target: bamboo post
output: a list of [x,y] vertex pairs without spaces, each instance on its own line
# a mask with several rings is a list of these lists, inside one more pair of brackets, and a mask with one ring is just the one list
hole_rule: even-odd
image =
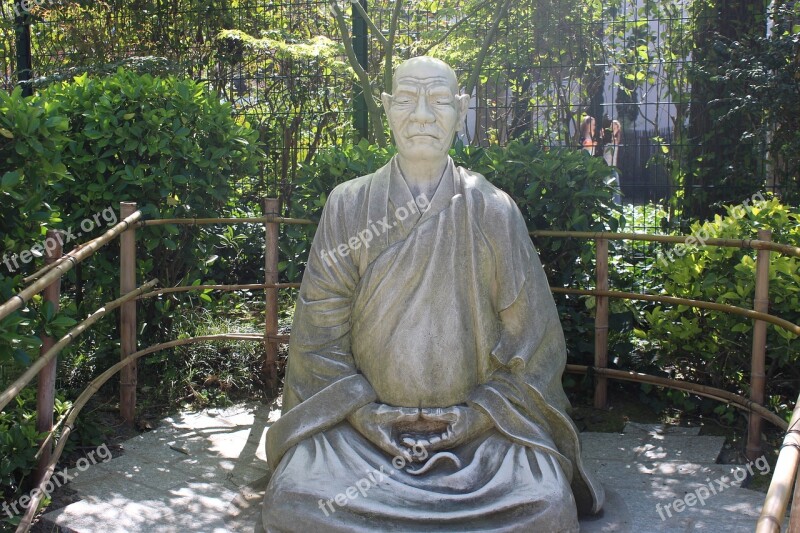
[[[595,356],[594,367],[599,368],[607,368],[608,337],[608,324],[609,302],[607,296],[596,296],[595,332]],[[596,267],[597,289],[605,291],[609,290],[608,275],[608,239],[598,238],[596,242]],[[607,377],[596,375],[595,379],[594,408],[605,409],[607,404]]]
[[[278,342],[274,339],[278,332],[278,291],[275,287],[265,289],[266,304],[265,309],[265,356],[262,369],[262,375],[265,385],[265,392],[268,398],[274,397],[278,392],[277,365]],[[265,227],[265,284],[274,284],[278,283],[278,272],[279,250],[278,242],[279,234],[279,222],[266,222]],[[279,216],[279,199],[267,198],[264,202],[264,216]]]
[[[131,227],[120,235],[120,297],[136,289],[136,253],[135,228]],[[120,415],[127,424],[132,426],[134,422],[136,403],[136,389],[138,377],[138,364],[134,360],[120,371]],[[125,359],[137,350],[136,325],[136,300],[124,303],[120,308],[120,329],[121,359]],[[137,210],[137,204],[133,202],[120,202],[120,213],[122,220]]]
[[795,473],[796,478],[795,482],[793,499],[790,514],[790,520],[787,533],[800,533],[800,468]]
[[[791,494],[793,482],[800,466],[800,397],[798,397],[793,412],[773,473],[763,507],[756,525],[756,533],[780,533]],[[792,522],[796,524],[798,517],[794,513],[791,517],[789,531],[792,531]],[[793,504],[793,511],[797,506],[797,494],[795,494],[795,504]]]
[[[37,408],[36,428],[38,432],[47,433],[51,432],[53,428],[53,421],[55,394],[57,360],[54,356],[38,373]],[[54,230],[48,230],[46,234],[45,249],[45,263],[49,265],[59,260],[62,255],[62,235],[60,231]],[[43,290],[43,300],[52,304],[57,314],[59,307],[61,278],[58,278]],[[50,461],[52,446],[48,443],[42,450],[38,463],[35,479],[37,484],[43,479]],[[56,341],[50,335],[42,335],[42,345],[40,349],[40,357],[48,352],[54,345]]]
[[[765,355],[767,322],[755,319],[754,324],[751,363],[751,401],[759,405],[763,405],[765,401]],[[756,275],[756,283],[754,301],[754,310],[763,313],[767,313],[769,306],[769,272],[770,254],[769,250],[759,250],[757,254]],[[762,418],[752,412],[749,416],[748,433],[746,448],[746,455],[750,461],[756,460],[761,454],[761,438]],[[758,230],[758,239],[764,241],[771,241],[771,230]]]

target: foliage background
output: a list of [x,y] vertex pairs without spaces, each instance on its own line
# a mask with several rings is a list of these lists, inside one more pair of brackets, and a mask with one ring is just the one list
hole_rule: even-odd
[[[767,13],[767,3],[706,0],[546,0],[370,1],[367,46],[352,42],[351,28],[355,18],[349,3],[324,1],[208,0],[65,1],[36,7],[24,20],[13,20],[11,0],[0,0],[0,83],[11,90],[20,74],[16,48],[21,22],[31,24],[35,97],[24,99],[18,89],[0,94],[0,239],[3,253],[17,253],[36,242],[47,228],[71,226],[121,200],[138,201],[147,216],[258,215],[264,196],[277,196],[286,215],[316,217],[335,183],[376,170],[392,154],[386,127],[377,107],[380,91],[389,89],[391,68],[406,57],[428,53],[452,62],[466,91],[474,94],[474,117],[453,156],[512,194],[532,229],[616,230],[626,227],[674,234],[701,228],[740,236],[769,225],[779,238],[795,242],[798,171],[798,3],[774,2],[775,13]],[[668,373],[745,392],[748,325],[686,309],[612,302],[612,359],[621,367]],[[260,227],[212,228],[162,228],[139,232],[139,280],[159,276],[163,285],[261,280],[263,233]],[[729,301],[747,308],[752,290],[752,254],[705,249],[661,269],[652,245],[629,244],[613,247],[612,285]],[[111,247],[66,278],[64,311],[56,316],[38,301],[0,324],[0,362],[15,359],[22,368],[36,353],[43,328],[58,332],[115,294],[117,256]],[[145,388],[163,380],[168,404],[189,396],[201,403],[225,399],[221,384],[238,385],[257,354],[227,345],[153,358],[143,369]],[[227,331],[258,326],[261,311],[255,295],[215,299],[206,294],[158,299],[143,305],[142,344],[203,331]],[[635,171],[622,175],[627,224],[605,183],[610,171],[602,161],[575,149],[577,125],[585,114],[617,116],[627,129],[659,101],[671,102],[668,130],[648,130],[622,152],[636,161]],[[119,353],[116,326],[109,322],[63,356],[60,386],[76,390]],[[538,245],[552,285],[589,287],[593,274],[591,243],[541,239]],[[591,362],[593,298],[558,298],[572,362]],[[797,340],[770,329],[771,394],[781,406],[797,385]],[[290,226],[283,232],[280,266],[283,280],[299,280],[309,244],[309,228]],[[784,260],[774,271],[774,310],[795,317],[798,264]],[[717,218],[757,190],[778,191],[782,197],[732,225]],[[12,275],[0,274],[0,297],[8,299],[34,265]],[[614,79],[614,99],[605,102],[603,85]],[[231,323],[209,319],[209,311],[228,313]],[[353,123],[367,123],[363,143]],[[14,465],[16,479],[25,476],[24,465]],[[762,36],[771,17],[771,34]]]

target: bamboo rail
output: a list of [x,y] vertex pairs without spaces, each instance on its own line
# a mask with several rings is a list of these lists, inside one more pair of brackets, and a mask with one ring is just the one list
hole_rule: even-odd
[[[630,240],[680,244],[684,244],[692,235],[670,236],[654,235],[634,233],[594,232],[587,232],[547,230],[529,231],[530,236],[541,237],[558,237],[592,239],[604,238],[610,240]],[[736,248],[750,248],[758,250],[769,250],[796,257],[800,257],[800,247],[755,239],[729,239],[709,238],[702,241],[706,245]]]
[[756,413],[776,426],[784,430],[788,428],[787,422],[761,405],[755,403],[744,397],[718,388],[657,376],[629,371],[613,369],[590,367],[583,365],[567,364],[565,370],[570,373],[585,374],[591,372],[619,380],[643,383],[677,389],[731,404],[743,410]]
[[[765,400],[765,391],[766,383],[765,362],[767,326],[767,322],[757,319],[754,321],[751,354],[751,399],[754,403],[763,404]],[[769,305],[769,280],[770,250],[760,249],[757,253],[756,278],[754,301],[754,311],[762,313],[767,313]],[[748,422],[748,429],[745,453],[749,460],[754,461],[762,454],[761,439],[762,418],[750,415]],[[771,240],[771,231],[760,229],[758,233],[759,240],[766,241]]]
[[141,217],[141,212],[137,211],[110,229],[103,235],[74,254],[69,256],[32,284],[12,297],[0,306],[0,321],[12,313],[24,307],[27,302],[55,280],[62,276],[107,243],[115,238]]
[[[608,360],[608,331],[609,309],[609,297],[600,295],[596,297],[595,314],[595,349],[594,362],[596,368],[606,368]],[[608,267],[608,240],[599,237],[596,241],[596,282],[598,291],[605,291],[609,290]],[[607,379],[601,375],[595,379],[594,406],[599,409],[605,409],[607,405]]]
[[[135,227],[131,227],[120,235],[120,296],[136,290],[136,244]],[[120,371],[120,411],[121,417],[127,425],[133,426],[135,417],[136,395],[136,389],[138,381],[138,367],[135,361]],[[124,302],[120,309],[120,357],[123,361],[130,354],[136,351],[137,343],[136,300]],[[133,202],[120,202],[120,218],[125,218],[137,210],[137,204]]]
[[55,262],[46,265],[34,273],[24,278],[22,283],[27,284],[38,279],[45,274],[61,263],[70,260],[73,256],[73,254],[90,244],[96,240],[102,238],[102,235],[84,243],[76,245],[70,253],[65,254]]
[[107,303],[74,327],[67,333],[49,350],[34,361],[32,365],[5,390],[0,396],[0,411],[4,408],[38,373],[50,360],[54,359],[56,355],[101,318],[119,307],[126,302],[139,297],[143,293],[157,284],[158,280],[153,280],[146,283],[133,292]]
[[720,311],[747,317],[756,320],[760,320],[771,323],[800,336],[800,326],[789,321],[772,315],[726,304],[674,297],[665,295],[653,295],[609,290],[607,291],[580,289],[574,289],[558,287],[551,287],[552,293],[597,296],[605,296],[622,299],[651,301],[702,308]]
[[234,224],[246,223],[259,224],[273,223],[303,225],[314,225],[317,223],[309,219],[283,217],[276,215],[266,215],[262,217],[222,218],[179,218],[142,220],[137,223],[137,227],[142,227],[157,226],[169,224],[184,225]]
[[795,475],[796,479],[794,489],[794,493],[791,510],[790,511],[790,520],[787,533],[800,533],[800,471],[797,471]]
[[262,366],[262,375],[264,379],[266,397],[277,395],[279,386],[277,366],[278,356],[278,343],[270,338],[278,334],[278,315],[279,309],[278,290],[274,285],[278,283],[279,275],[279,224],[273,221],[279,210],[279,199],[269,198],[264,200],[264,212],[265,218],[273,220],[264,224],[265,236],[265,249],[264,260],[265,284],[272,285],[272,287],[265,289],[265,322],[264,326],[265,354]]
[[[800,397],[798,397],[788,429],[783,442],[761,513],[756,525],[756,533],[780,533],[791,494],[800,463]],[[791,516],[790,530],[800,524],[800,516],[793,512]],[[793,509],[795,511],[799,497],[795,490]]]
[[217,334],[176,340],[152,346],[146,349],[134,352],[108,369],[92,381],[75,401],[64,425],[64,429],[45,473],[45,476],[31,493],[30,502],[17,528],[15,533],[26,533],[30,528],[38,507],[46,493],[44,489],[53,474],[78,415],[92,396],[113,376],[122,369],[146,355],[177,346],[200,342],[220,340],[249,340],[263,342],[263,336],[259,334]]

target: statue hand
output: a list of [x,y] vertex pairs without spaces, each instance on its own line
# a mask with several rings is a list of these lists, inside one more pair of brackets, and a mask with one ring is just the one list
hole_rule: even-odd
[[371,403],[364,406],[350,414],[348,420],[355,429],[371,442],[391,455],[404,457],[408,461],[412,461],[412,452],[407,448],[398,444],[393,437],[393,430],[396,423],[401,422],[413,422],[419,419],[419,408],[395,407],[378,403]]
[[401,443],[408,447],[417,449],[422,448],[429,452],[456,447],[471,440],[492,427],[493,423],[490,417],[483,410],[470,406],[454,406],[445,408],[422,408],[420,420],[442,421],[447,423],[447,431],[439,435],[434,435],[430,437],[414,438],[405,437]]

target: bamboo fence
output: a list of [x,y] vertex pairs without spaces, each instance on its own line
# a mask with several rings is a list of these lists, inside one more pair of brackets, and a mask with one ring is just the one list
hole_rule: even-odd
[[[135,203],[121,203],[121,221],[102,236],[81,245],[62,257],[55,254],[43,268],[25,279],[30,285],[0,306],[0,320],[22,307],[36,294],[50,288],[48,299],[58,301],[58,293],[53,289],[64,274],[115,238],[120,237],[120,297],[94,312],[58,341],[49,340],[34,364],[0,395],[1,410],[36,376],[40,376],[39,396],[47,398],[54,393],[54,380],[50,378],[58,353],[78,336],[110,312],[119,309],[122,328],[120,361],[92,381],[75,402],[67,417],[53,427],[51,405],[48,435],[42,442],[37,456],[40,462],[38,481],[41,489],[50,479],[78,414],[92,395],[116,373],[120,373],[120,410],[124,419],[132,423],[135,416],[136,394],[136,360],[157,351],[193,343],[223,340],[259,341],[266,346],[262,369],[268,392],[277,393],[277,344],[289,342],[290,335],[277,334],[278,289],[297,288],[299,283],[278,283],[278,241],[280,224],[315,224],[310,220],[278,216],[277,200],[266,199],[263,217],[142,220]],[[764,407],[764,353],[766,324],[770,323],[800,336],[800,326],[767,313],[768,273],[770,251],[800,258],[800,248],[771,242],[769,232],[760,231],[757,239],[705,239],[704,245],[758,249],[754,310],[729,305],[662,295],[637,294],[610,290],[608,280],[608,241],[613,240],[631,240],[668,243],[685,243],[688,237],[602,232],[535,231],[530,234],[537,237],[594,239],[596,246],[596,290],[553,287],[553,292],[595,296],[595,366],[567,365],[567,372],[595,374],[595,406],[603,408],[607,401],[607,379],[625,380],[678,389],[725,402],[751,413],[747,449],[748,457],[760,452],[760,426],[762,418],[786,430],[786,422]],[[751,367],[751,397],[747,398],[716,388],[628,371],[608,369],[608,303],[610,298],[634,299],[698,307],[739,315],[755,321]],[[136,228],[172,224],[196,225],[241,223],[263,224],[266,236],[264,284],[199,285],[155,289],[156,279],[136,287]],[[137,349],[136,326],[136,300],[166,294],[212,290],[265,290],[266,313],[264,333],[211,335],[171,341],[144,349]],[[785,451],[790,448],[797,449],[798,443],[792,440],[785,447],[775,471],[781,489],[771,490],[766,499],[774,519],[785,512],[798,461]],[[33,501],[16,531],[28,531],[39,502]],[[54,453],[48,453],[56,431],[63,424]],[[46,402],[38,415],[47,423]],[[786,438],[797,439],[797,429],[791,429]],[[796,406],[791,428],[796,428],[798,411]],[[772,518],[766,517],[763,523],[772,524]],[[794,507],[799,505],[795,496]]]

